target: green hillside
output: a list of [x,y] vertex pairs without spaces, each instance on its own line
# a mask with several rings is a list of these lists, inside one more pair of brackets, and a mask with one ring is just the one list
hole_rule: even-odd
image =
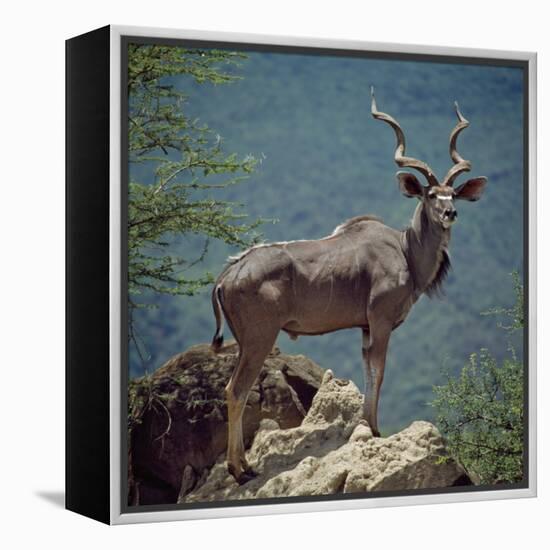
[[[205,190],[204,194],[239,201],[252,220],[259,217],[275,220],[261,227],[266,241],[318,238],[328,234],[345,219],[364,213],[376,214],[394,228],[406,227],[417,203],[400,195],[395,182],[394,135],[388,126],[370,117],[369,87],[375,85],[379,108],[397,117],[406,133],[409,154],[425,160],[441,177],[451,165],[448,150],[449,133],[455,123],[453,103],[456,99],[472,125],[460,136],[459,151],[474,164],[471,176],[484,175],[490,179],[485,195],[479,203],[458,203],[459,221],[454,227],[450,249],[453,268],[445,286],[446,296],[441,300],[420,299],[403,325],[392,335],[380,408],[380,421],[383,432],[400,428],[416,419],[431,419],[432,385],[441,383],[441,366],[455,371],[466,362],[470,353],[486,346],[497,359],[506,353],[506,341],[492,319],[479,313],[497,306],[509,306],[515,301],[510,271],[523,269],[523,167],[522,72],[516,68],[251,52],[233,72],[243,78],[227,85],[199,84],[181,75],[171,82],[188,94],[187,115],[198,118],[222,136],[225,151],[263,158],[249,180],[222,190]],[[159,307],[135,311],[136,327],[149,355],[145,362],[130,348],[130,376],[157,369],[166,359],[193,344],[210,341],[214,330],[209,291],[193,297],[146,296],[147,301]],[[277,343],[286,353],[304,353],[340,377],[352,378],[362,389],[361,335],[359,329],[291,341],[282,333]],[[216,276],[234,249],[213,241],[203,262],[194,268],[197,274],[208,270]],[[199,256],[204,241],[195,235],[171,237],[171,249]],[[146,179],[148,166],[141,166],[132,173]]]

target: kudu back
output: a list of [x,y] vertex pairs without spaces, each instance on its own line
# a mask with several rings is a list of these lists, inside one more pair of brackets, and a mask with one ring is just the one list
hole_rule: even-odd
[[374,216],[359,216],[346,221],[325,238],[257,245],[232,258],[216,281],[212,294],[217,330],[212,343],[213,350],[219,352],[223,346],[223,323],[225,319],[239,346],[238,362],[226,389],[228,412],[228,470],[242,484],[256,474],[246,463],[242,432],[242,416],[249,392],[281,329],[294,339],[302,335],[317,335],[354,327],[361,329],[365,377],[364,416],[375,436],[379,436],[377,410],[389,339],[393,330],[405,320],[412,306],[424,292],[430,296],[438,291],[450,267],[448,249],[452,225],[457,218],[454,200],[476,201],[481,197],[487,180],[483,176],[469,180],[454,189],[453,185],[458,175],[471,169],[471,163],[460,156],[456,148],[457,137],[469,124],[455,104],[458,121],[450,135],[450,153],[453,164],[441,183],[425,162],[405,156],[405,136],[398,122],[388,114],[378,111],[373,89],[371,111],[374,118],[385,122],[393,128],[397,141],[394,158],[398,166],[417,169],[427,181],[424,186],[411,172],[397,172],[397,179],[402,194],[419,200],[410,227],[400,231],[387,226]]

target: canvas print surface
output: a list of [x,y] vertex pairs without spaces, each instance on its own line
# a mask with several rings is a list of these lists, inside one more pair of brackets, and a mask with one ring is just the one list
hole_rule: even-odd
[[124,405],[127,412],[123,498],[131,511],[152,507],[186,507],[444,492],[521,487],[526,484],[526,330],[524,304],[526,273],[525,68],[518,63],[307,49],[129,39],[124,44],[124,184],[127,299]]

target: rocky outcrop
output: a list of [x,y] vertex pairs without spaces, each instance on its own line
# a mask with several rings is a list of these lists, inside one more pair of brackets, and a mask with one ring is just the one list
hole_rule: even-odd
[[448,455],[442,438],[435,426],[427,422],[417,421],[398,433],[386,438],[374,438],[371,429],[361,417],[362,397],[354,383],[334,378],[330,371],[326,371],[320,388],[315,396],[307,414],[298,427],[283,427],[274,419],[263,419],[247,455],[248,462],[258,473],[257,477],[241,486],[228,474],[223,454],[208,475],[197,482],[191,491],[184,482],[178,502],[196,502],[311,495],[432,488],[473,484],[466,471]]
[[[129,462],[130,470],[128,499],[130,504],[159,504],[174,503],[203,482],[219,456],[225,452],[227,437],[227,417],[224,390],[234,368],[238,349],[235,343],[227,345],[218,355],[212,352],[209,345],[197,345],[171,359],[151,375],[132,381],[129,387]],[[258,379],[250,394],[243,418],[245,446],[250,444],[262,420],[273,419],[281,429],[290,429],[301,424],[322,381],[323,370],[306,357],[282,354],[275,348],[266,360]]]

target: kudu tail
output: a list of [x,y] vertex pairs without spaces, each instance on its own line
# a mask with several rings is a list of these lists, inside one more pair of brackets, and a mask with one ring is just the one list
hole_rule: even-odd
[[222,298],[221,293],[221,287],[217,284],[212,291],[212,301],[213,309],[216,321],[216,331],[211,344],[211,349],[216,353],[220,351],[223,346],[224,339],[223,334],[224,316],[221,302]]

